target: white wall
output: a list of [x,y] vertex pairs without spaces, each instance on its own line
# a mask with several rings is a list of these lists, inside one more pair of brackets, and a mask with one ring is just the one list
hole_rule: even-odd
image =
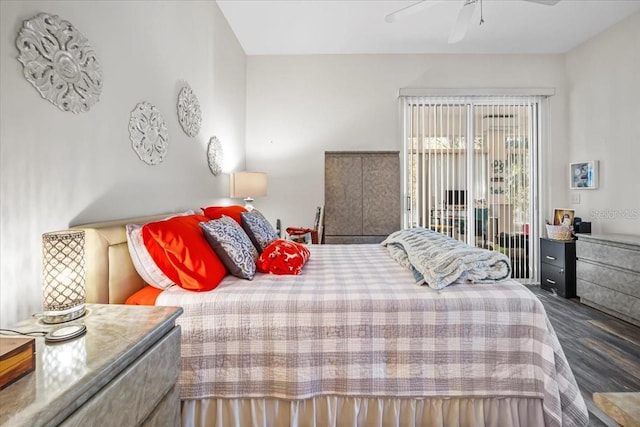
[[[550,182],[566,181],[565,162],[569,149],[566,134],[566,102],[564,57],[560,55],[337,55],[333,56],[248,56],[247,72],[247,169],[268,172],[268,197],[256,200],[255,205],[271,219],[282,218],[283,227],[294,225],[309,226],[313,225],[314,207],[324,203],[324,150],[402,150],[402,143],[399,135],[398,88],[445,88],[548,87],[557,89],[550,102],[551,118],[549,143],[553,148],[555,155],[543,163],[545,178]],[[566,203],[568,187],[561,186],[543,194],[544,206],[559,206]]]
[[[0,83],[1,225],[0,324],[6,326],[41,310],[41,234],[81,223],[174,211],[217,203],[228,196],[228,174],[216,177],[210,173],[206,159],[206,147],[210,137],[219,136],[225,152],[224,172],[244,169],[245,149],[246,56],[215,2],[189,1],[4,1],[0,2]],[[70,22],[87,37],[102,64],[104,85],[100,100],[90,111],[78,115],[60,110],[41,96],[24,77],[14,40],[23,22],[40,12],[55,14]],[[131,147],[128,132],[129,114],[137,103],[145,100],[155,104],[166,120],[169,133],[169,150],[163,163],[152,167],[140,161]],[[177,96],[184,82],[188,82],[198,97],[203,115],[203,125],[197,138],[189,138],[180,128],[176,111]]]
[[595,190],[572,190],[580,199],[580,203],[570,205],[585,221],[592,221],[592,232],[632,233],[640,235],[640,168],[638,164],[640,157],[640,13],[637,13],[566,54],[569,100],[568,108],[569,114],[568,140],[570,144],[569,161],[599,160],[600,171],[599,188]]

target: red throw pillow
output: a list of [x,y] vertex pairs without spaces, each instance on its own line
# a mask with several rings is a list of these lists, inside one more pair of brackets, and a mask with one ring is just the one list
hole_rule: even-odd
[[224,215],[228,216],[234,219],[238,224],[242,225],[241,218],[240,214],[244,212],[248,212],[248,210],[242,206],[238,205],[234,205],[232,206],[213,206],[205,208],[201,208],[205,216],[212,220],[219,219]]
[[278,239],[269,244],[261,254],[256,262],[257,270],[263,273],[270,273],[280,275],[296,275],[300,274],[304,265],[311,255],[308,248],[304,245],[293,242],[289,240]]
[[150,285],[146,285],[141,289],[127,298],[124,304],[131,305],[148,305],[153,306],[158,296],[163,290],[154,287]]
[[157,266],[175,283],[185,289],[195,291],[207,291],[215,288],[227,273],[226,269],[203,236],[199,223],[209,221],[207,217],[200,215],[189,215],[176,217],[146,224],[142,228],[142,237],[146,247]]

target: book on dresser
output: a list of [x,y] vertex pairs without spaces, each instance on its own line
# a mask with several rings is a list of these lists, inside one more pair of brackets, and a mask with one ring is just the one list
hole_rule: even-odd
[[32,338],[8,337],[0,337],[0,389],[4,388],[31,372],[35,370],[35,340]]

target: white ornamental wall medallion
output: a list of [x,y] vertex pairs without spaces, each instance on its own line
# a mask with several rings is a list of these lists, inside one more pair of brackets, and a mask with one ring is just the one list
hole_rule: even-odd
[[189,85],[185,85],[181,90],[178,97],[178,103],[177,108],[179,121],[184,131],[189,137],[196,137],[200,130],[202,118],[199,102]]
[[141,160],[150,165],[155,165],[162,162],[167,152],[168,146],[168,133],[165,120],[154,105],[148,102],[140,102],[130,114],[129,129],[129,133],[133,148]]
[[211,171],[214,176],[218,176],[222,173],[223,152],[222,145],[220,141],[215,136],[210,139],[208,144],[207,153],[207,158],[209,167]]
[[17,49],[21,52],[17,59],[22,63],[25,77],[38,91],[42,96],[63,111],[70,111],[76,114],[87,111],[99,101],[103,83],[103,76],[100,64],[93,49],[86,38],[69,22],[61,19],[56,15],[41,13],[24,22],[16,40]]

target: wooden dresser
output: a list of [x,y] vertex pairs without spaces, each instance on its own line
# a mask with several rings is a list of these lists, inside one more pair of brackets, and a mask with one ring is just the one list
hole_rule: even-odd
[[88,314],[78,320],[58,325],[44,325],[36,319],[27,320],[12,328],[21,331],[48,331],[67,324],[85,323],[87,330],[86,334],[72,340],[54,344],[45,344],[44,338],[36,337],[36,370],[0,391],[0,425],[5,426],[139,426],[177,426],[180,422],[180,394],[177,382],[180,366],[180,327],[175,325],[175,320],[182,312],[182,308],[87,304]]
[[580,234],[576,244],[577,266],[577,293],[582,303],[586,304],[626,321],[640,326],[640,236],[616,234],[600,235],[588,235]]

